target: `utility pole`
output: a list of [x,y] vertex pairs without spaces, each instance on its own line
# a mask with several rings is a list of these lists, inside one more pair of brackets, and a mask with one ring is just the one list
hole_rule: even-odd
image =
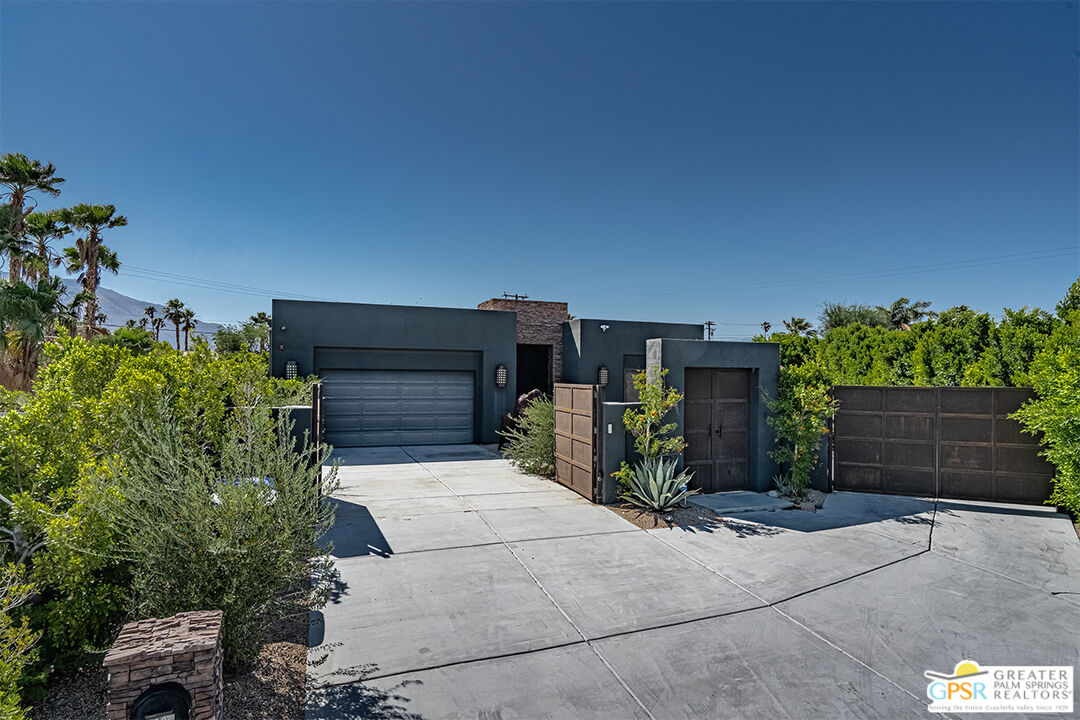
[[713,337],[714,329],[717,324],[713,321],[709,320],[704,323],[707,333],[707,340],[711,341]]
[[529,296],[515,293],[503,292],[503,299],[523,300],[528,299]]

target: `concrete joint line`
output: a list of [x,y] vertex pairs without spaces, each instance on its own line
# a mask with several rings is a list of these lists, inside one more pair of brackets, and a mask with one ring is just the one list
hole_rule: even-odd
[[[754,609],[770,608],[784,618],[811,635],[904,693],[921,703],[921,698],[900,685],[876,669],[860,660],[820,634],[781,610],[777,605],[821,589],[839,584],[853,578],[845,578],[821,587],[812,589],[775,602],[770,602],[713,568],[700,561],[659,537],[648,533],[658,541],[697,564],[729,582],[753,597],[763,604],[761,608]],[[860,573],[851,577],[858,577],[929,552],[929,548],[915,554]]]
[[[477,514],[507,549],[518,563],[552,604],[581,638],[584,643],[590,649],[650,720],[657,720],[624,680],[589,640],[580,628],[544,587],[506,540],[501,535],[488,521],[481,511],[477,509],[463,495],[457,495],[461,501]],[[452,492],[454,491],[423,463],[417,460],[406,450],[402,448],[403,452],[445,487]]]
[[995,576],[1022,586],[1029,589],[1048,594],[1055,597],[1063,595],[1080,595],[1080,591],[1049,591],[1044,588],[1039,587],[997,571],[978,565],[962,559],[942,550],[934,550],[933,553],[946,559]]

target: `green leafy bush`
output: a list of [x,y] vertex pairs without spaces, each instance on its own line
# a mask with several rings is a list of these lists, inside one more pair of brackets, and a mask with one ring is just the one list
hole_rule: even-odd
[[39,635],[31,630],[26,619],[15,620],[13,611],[24,604],[34,592],[33,586],[25,582],[19,569],[12,564],[0,569],[0,718],[7,720],[19,720],[27,716],[22,708],[21,689],[25,667],[36,659],[37,653],[35,646]]
[[193,442],[164,403],[157,414],[136,418],[134,452],[97,486],[101,515],[115,520],[117,553],[130,567],[132,577],[130,611],[136,617],[163,617],[186,611],[210,608],[223,610],[225,660],[240,666],[253,658],[263,629],[274,619],[320,607],[327,598],[326,588],[319,584],[305,592],[304,581],[313,574],[324,578],[330,564],[327,550],[317,542],[333,522],[333,507],[325,498],[335,488],[334,472],[319,485],[315,480],[328,451],[322,450],[314,468],[308,463],[312,447],[302,454],[295,452],[290,423],[284,416],[276,421],[268,407],[237,408],[227,420],[224,442],[219,453]]
[[787,474],[780,484],[790,486],[795,496],[801,496],[818,461],[822,437],[827,434],[829,420],[835,412],[836,404],[829,394],[830,384],[819,366],[804,365],[791,368],[781,368],[777,398],[764,397],[770,413],[768,420],[776,435],[776,446],[769,454]]
[[40,655],[55,666],[74,666],[107,648],[116,626],[131,608],[132,566],[116,549],[120,539],[116,518],[102,511],[101,484],[116,476],[135,455],[137,419],[154,417],[163,401],[188,444],[200,448],[207,457],[219,459],[228,441],[231,408],[294,404],[309,396],[309,383],[269,378],[266,357],[254,354],[220,357],[201,342],[186,356],[161,343],[142,355],[129,349],[65,336],[44,348],[49,361],[36,380],[32,394],[21,396],[0,418],[0,494],[12,501],[10,506],[0,504],[0,526],[19,539],[6,545],[4,561],[23,562],[40,595],[38,602],[19,611],[42,636]]
[[1056,468],[1050,502],[1061,506],[1076,514],[1080,514],[1080,310],[1069,310],[1066,314],[1066,323],[1059,326],[1033,361],[1027,375],[1038,396],[1020,408],[1015,415],[1024,425],[1027,432],[1042,438],[1044,449],[1041,454]]
[[525,472],[553,479],[555,473],[554,454],[554,402],[544,395],[531,401],[516,424],[502,434],[509,441],[502,452],[513,464]]
[[686,498],[698,492],[687,487],[691,477],[685,470],[676,474],[677,458],[666,461],[662,456],[637,463],[627,483],[627,488],[619,497],[632,504],[656,512],[665,512],[684,502]]

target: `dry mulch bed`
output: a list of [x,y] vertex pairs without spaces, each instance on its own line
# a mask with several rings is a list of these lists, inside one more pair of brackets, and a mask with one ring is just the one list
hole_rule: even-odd
[[675,527],[697,527],[717,525],[722,520],[719,516],[707,509],[694,505],[684,508],[678,508],[665,513],[657,513],[626,503],[621,503],[603,506],[644,530]]
[[[308,624],[304,618],[290,618],[277,623],[269,629],[263,646],[251,667],[240,673],[226,673],[224,684],[224,720],[302,720],[304,716]],[[34,708],[31,714],[32,720],[105,720],[107,674],[103,667],[55,674],[49,681],[45,701]]]

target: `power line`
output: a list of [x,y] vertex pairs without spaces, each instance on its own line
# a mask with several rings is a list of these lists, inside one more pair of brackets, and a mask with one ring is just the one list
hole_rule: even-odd
[[322,301],[330,301],[324,298],[289,292],[208,279],[128,265],[121,266],[125,273],[137,277],[156,280],[162,282],[197,287],[225,292],[274,298],[275,297]]
[[[652,292],[650,295],[675,295],[725,291],[741,291],[828,283],[838,281],[845,281],[858,278],[885,277],[973,268],[993,265],[1049,259],[1080,254],[1080,247],[1070,246],[1005,255],[903,267],[889,270],[849,273],[790,281],[756,283],[738,286],[713,286],[694,288],[686,288]],[[626,292],[595,293],[596,297],[625,296]],[[633,294],[640,295],[640,290]]]

